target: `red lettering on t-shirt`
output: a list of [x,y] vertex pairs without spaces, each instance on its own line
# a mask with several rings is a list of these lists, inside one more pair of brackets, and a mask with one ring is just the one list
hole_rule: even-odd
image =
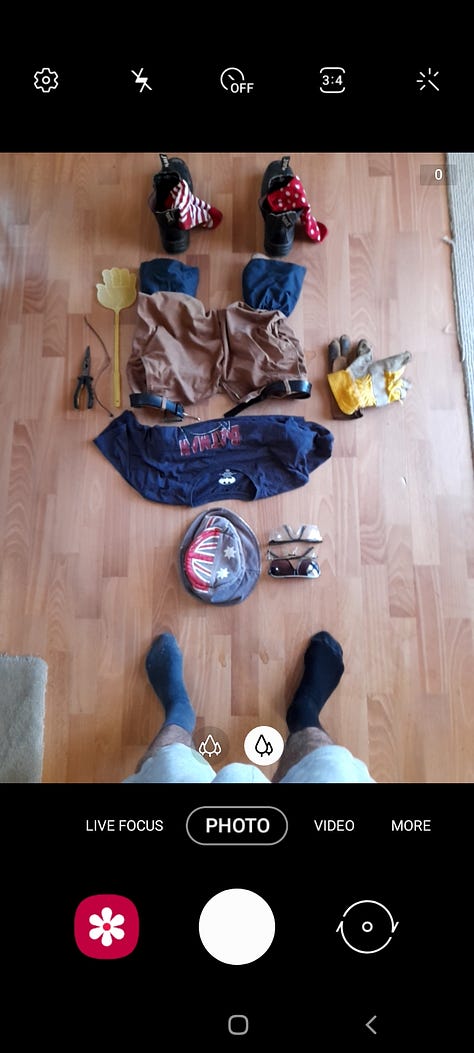
[[179,439],[179,448],[181,456],[187,456],[210,450],[222,448],[229,443],[234,446],[241,444],[241,434],[239,425],[236,424],[228,427],[222,426],[210,432],[194,435],[190,441],[186,438]]
[[239,445],[241,441],[241,435],[239,425],[233,425],[229,430],[229,440],[232,445]]

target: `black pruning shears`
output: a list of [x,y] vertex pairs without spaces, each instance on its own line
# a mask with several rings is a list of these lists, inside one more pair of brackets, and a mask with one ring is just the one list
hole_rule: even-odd
[[80,409],[80,397],[83,389],[87,390],[87,408],[89,409],[93,407],[94,400],[93,379],[90,374],[91,356],[90,347],[88,346],[85,351],[81,372],[77,379],[77,383],[73,400],[75,409]]

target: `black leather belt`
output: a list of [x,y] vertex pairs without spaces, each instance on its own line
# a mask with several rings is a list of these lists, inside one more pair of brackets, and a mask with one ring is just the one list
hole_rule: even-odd
[[224,417],[231,417],[236,415],[247,408],[260,402],[270,397],[277,398],[296,398],[300,399],[310,397],[312,386],[310,382],[306,380],[296,380],[292,381],[275,381],[266,386],[259,395],[252,399],[242,402],[224,414]]
[[189,417],[195,420],[200,420],[200,418],[185,412],[182,404],[178,402],[174,402],[163,396],[156,395],[149,393],[135,393],[130,395],[130,405],[135,408],[154,408],[162,410],[165,413],[170,413],[172,417],[180,420],[184,417]]
[[[291,381],[276,381],[269,384],[263,389],[259,395],[250,400],[241,402],[223,415],[226,418],[234,416],[251,406],[263,401],[267,398],[296,398],[300,399],[310,397],[312,386],[308,380],[293,380]],[[157,408],[166,413],[168,412],[178,419],[185,417],[191,417],[196,420],[201,419],[184,412],[184,408],[181,403],[172,401],[163,396],[143,392],[130,394],[130,405],[134,408]]]

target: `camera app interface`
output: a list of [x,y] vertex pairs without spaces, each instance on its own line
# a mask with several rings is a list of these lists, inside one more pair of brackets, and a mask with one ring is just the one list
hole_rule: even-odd
[[0,779],[4,818],[5,945],[13,952],[28,934],[18,892],[34,858],[30,906],[38,925],[23,966],[35,1008],[48,1016],[48,1035],[57,1033],[57,991],[79,1035],[132,1032],[159,1046],[255,1049],[264,1042],[299,1049],[344,1041],[387,1049],[444,1035],[460,1043],[465,1027],[464,975],[460,961],[469,903],[465,852],[473,771],[472,521],[472,224],[474,153],[457,128],[453,81],[442,64],[415,61],[386,92],[387,125],[377,124],[367,71],[322,53],[292,104],[301,111],[293,128],[280,114],[269,70],[237,55],[198,68],[192,113],[164,103],[164,69],[134,57],[103,67],[113,91],[99,108],[95,73],[85,85],[76,66],[40,49],[36,62],[22,64],[17,121],[0,156],[2,216],[2,445],[0,463]]

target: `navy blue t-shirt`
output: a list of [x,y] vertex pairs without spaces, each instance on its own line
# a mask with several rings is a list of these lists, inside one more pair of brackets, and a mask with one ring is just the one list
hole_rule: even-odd
[[214,419],[184,426],[141,425],[130,410],[115,418],[93,442],[131,486],[147,499],[164,504],[195,506],[226,498],[250,501],[273,496],[306,485],[310,473],[331,457],[334,439],[331,431],[316,423],[297,416],[275,415]]

